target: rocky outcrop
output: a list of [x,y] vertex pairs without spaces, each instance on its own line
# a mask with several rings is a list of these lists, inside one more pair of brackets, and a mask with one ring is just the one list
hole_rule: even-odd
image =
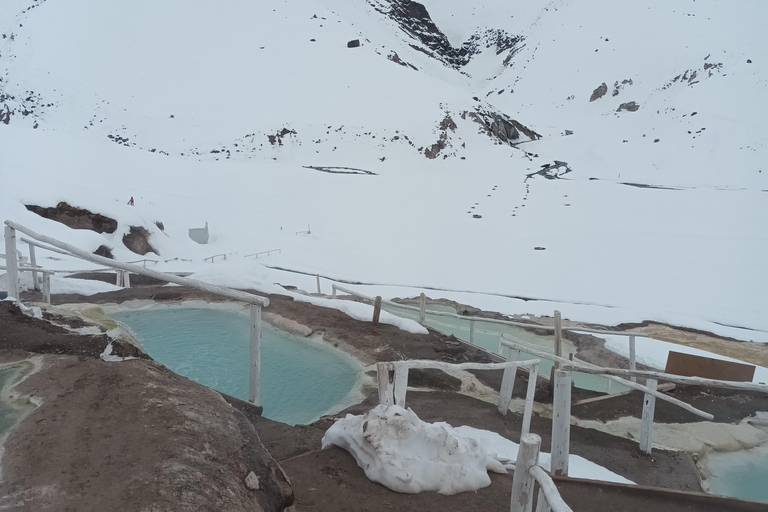
[[114,256],[112,252],[111,248],[105,245],[100,245],[93,254],[111,259],[114,259]]
[[541,135],[531,129],[501,113],[486,110],[478,106],[475,111],[465,113],[471,119],[480,125],[487,135],[499,139],[502,143],[512,144],[517,142],[521,142],[521,133],[529,140],[537,140],[541,138]]
[[634,101],[630,101],[632,102],[623,103],[618,107],[617,112],[621,112],[623,110],[634,112],[638,110],[640,106],[639,104]]
[[141,226],[130,226],[130,232],[124,235],[122,240],[124,245],[133,252],[140,255],[144,255],[150,252],[152,252],[159,255],[159,252],[153,247],[149,241],[150,235],[151,235],[147,229]]
[[420,3],[410,0],[368,0],[373,8],[394,20],[404,32],[424,47],[413,45],[413,48],[456,68],[466,65],[474,55],[494,46],[497,55],[509,50],[509,55],[505,58],[504,65],[508,65],[512,57],[522,46],[523,37],[509,34],[502,29],[492,29],[476,32],[459,49],[452,46],[445,35],[435,24],[425,6]]
[[27,209],[45,218],[59,222],[73,229],[86,229],[94,231],[98,233],[114,233],[117,228],[117,221],[106,216],[88,211],[88,210],[72,206],[65,202],[61,202],[55,207],[43,207],[35,205],[25,205]]
[[595,89],[590,97],[590,102],[596,101],[598,99],[602,97],[606,94],[608,89],[607,85],[604,81],[602,84]]

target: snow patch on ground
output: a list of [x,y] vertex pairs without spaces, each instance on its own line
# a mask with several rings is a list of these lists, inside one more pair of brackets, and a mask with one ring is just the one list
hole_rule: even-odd
[[[422,422],[412,410],[396,406],[379,405],[364,415],[349,415],[337,421],[326,433],[322,441],[323,449],[334,444],[351,453],[368,478],[398,492],[409,493],[432,491],[448,495],[487,487],[491,482],[488,472],[506,473],[503,463],[517,460],[518,445],[493,432],[465,426],[455,428],[445,422],[431,423]],[[578,456],[570,456],[570,476],[630,484],[632,482],[606,469]],[[547,470],[550,466],[549,454],[540,453],[540,464]]]

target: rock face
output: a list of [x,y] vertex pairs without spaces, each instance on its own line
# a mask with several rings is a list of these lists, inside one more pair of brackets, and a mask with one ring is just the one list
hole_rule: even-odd
[[114,256],[110,248],[105,245],[100,245],[94,252],[94,254],[100,256],[112,259],[114,259]]
[[55,207],[43,207],[35,205],[25,205],[27,209],[45,218],[59,222],[73,229],[88,229],[100,233],[114,233],[117,228],[117,221],[108,217],[88,211],[88,210],[72,206],[65,202],[61,202]]
[[521,133],[531,140],[538,140],[542,136],[517,121],[497,112],[488,111],[477,106],[476,112],[466,113],[471,119],[480,124],[487,134],[496,138],[505,143],[511,144],[519,141]]
[[607,85],[604,81],[600,86],[595,89],[592,94],[589,101],[592,102],[602,97],[606,94],[608,89]]
[[124,245],[133,252],[140,255],[144,255],[150,252],[152,252],[159,255],[158,251],[151,245],[149,241],[150,235],[149,231],[142,226],[130,226],[130,232],[124,235],[122,240]]
[[639,108],[641,106],[634,101],[630,101],[632,102],[622,103],[617,110],[617,112],[624,110],[628,111],[633,112],[637,111]]
[[500,29],[494,29],[479,31],[473,35],[459,48],[453,48],[447,38],[435,24],[425,6],[420,3],[410,0],[368,0],[370,5],[379,12],[393,19],[405,33],[421,44],[426,48],[413,47],[453,67],[458,68],[467,64],[472,56],[487,48],[494,47],[497,55],[505,51],[510,51],[504,61],[505,66],[509,64],[513,56],[522,46],[523,37],[509,34]]
[[351,40],[347,43],[347,47],[350,48],[355,48],[360,46],[360,40],[358,39],[354,39],[356,40]]

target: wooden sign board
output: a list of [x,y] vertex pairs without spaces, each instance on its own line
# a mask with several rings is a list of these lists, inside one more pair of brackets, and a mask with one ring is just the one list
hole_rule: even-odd
[[676,375],[742,382],[752,382],[755,371],[755,366],[699,356],[670,351],[668,357],[665,372]]

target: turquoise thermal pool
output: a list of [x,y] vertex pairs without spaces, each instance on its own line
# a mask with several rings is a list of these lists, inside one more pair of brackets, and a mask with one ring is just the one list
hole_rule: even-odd
[[768,488],[765,484],[768,474],[768,447],[758,447],[752,449],[726,453],[711,453],[705,460],[710,473],[708,480],[710,488],[710,493],[720,495],[755,501],[768,501]]
[[[196,382],[243,400],[248,400],[249,328],[248,314],[224,309],[175,306],[163,306],[137,310],[125,310],[109,313],[115,320],[128,327],[150,356],[173,371]],[[262,322],[261,367],[261,404],[264,408],[263,415],[270,419],[290,424],[304,424],[312,422],[322,415],[343,405],[356,387],[361,368],[349,357],[339,351],[315,341],[295,336]]]
[[0,440],[25,416],[36,407],[35,405],[25,398],[15,398],[11,392],[11,388],[15,385],[34,369],[34,364],[29,361],[22,361],[0,366]]

